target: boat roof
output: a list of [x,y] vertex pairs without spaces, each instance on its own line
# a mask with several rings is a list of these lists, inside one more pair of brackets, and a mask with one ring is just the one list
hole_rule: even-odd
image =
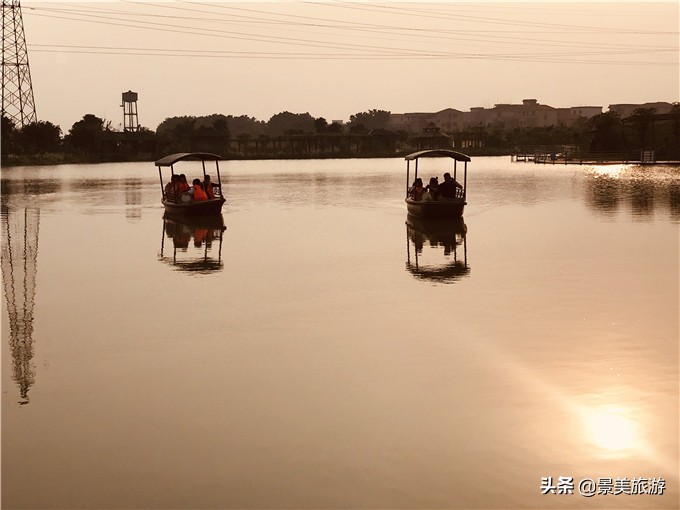
[[218,161],[222,159],[221,156],[211,153],[177,153],[168,155],[154,162],[156,166],[170,166],[177,162],[186,160],[195,161]]
[[405,160],[409,161],[414,160],[423,157],[449,157],[458,161],[463,161],[467,162],[471,161],[470,157],[466,155],[452,150],[446,149],[435,149],[433,150],[423,150],[415,152],[405,156]]

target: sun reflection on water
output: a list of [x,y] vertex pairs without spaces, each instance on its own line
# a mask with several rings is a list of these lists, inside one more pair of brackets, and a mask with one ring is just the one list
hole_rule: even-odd
[[592,168],[592,172],[595,176],[600,177],[600,176],[604,177],[617,178],[621,177],[625,172],[629,165],[621,164],[616,164],[612,165],[605,165],[595,166]]
[[639,447],[640,437],[637,425],[629,413],[624,408],[612,406],[594,410],[592,412],[586,413],[585,418],[588,439],[597,446],[611,453],[621,453]]

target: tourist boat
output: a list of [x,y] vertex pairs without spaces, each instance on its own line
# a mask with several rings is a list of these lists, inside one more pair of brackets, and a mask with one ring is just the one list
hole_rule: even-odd
[[[158,167],[161,185],[162,201],[167,213],[197,216],[206,216],[219,214],[225,201],[222,190],[219,163],[221,156],[210,153],[176,153],[164,157],[156,161],[154,165]],[[214,161],[216,170],[217,182],[212,182],[213,192],[216,198],[203,201],[194,201],[192,195],[188,192],[180,193],[166,192],[162,169],[169,166],[171,175],[176,175],[174,165],[184,161],[201,161],[203,177],[202,182],[206,179],[206,161]],[[190,185],[193,180],[190,175],[187,179]]]
[[[413,216],[429,218],[459,218],[463,216],[464,207],[466,202],[467,164],[470,160],[470,156],[448,149],[435,149],[415,152],[406,156],[407,165],[406,198],[408,213]],[[433,200],[427,191],[420,198],[415,195],[410,178],[410,165],[413,160],[415,169],[414,183],[418,176],[418,163],[421,158],[450,158],[454,161],[452,177],[457,183],[457,162],[464,162],[463,177],[463,183],[455,188],[455,197],[449,198],[444,198],[440,196]]]

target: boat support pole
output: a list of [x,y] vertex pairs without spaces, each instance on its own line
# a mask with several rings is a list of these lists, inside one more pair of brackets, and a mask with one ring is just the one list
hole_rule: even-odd
[[205,162],[206,161],[202,160],[202,167],[204,179],[205,182],[206,175],[205,166]]
[[219,168],[219,163],[216,159],[215,161],[217,174],[218,180],[218,184],[220,192],[220,196],[223,197],[222,189],[221,184],[221,180]]
[[409,179],[410,165],[410,161],[407,160],[407,167],[406,186],[406,198],[408,198],[409,190]]
[[161,168],[162,167],[158,166],[159,174],[161,188],[162,200],[164,197],[164,190],[162,174]]
[[466,184],[467,178],[467,160],[464,165],[464,179],[463,198],[464,202],[466,199],[466,194],[467,188]]

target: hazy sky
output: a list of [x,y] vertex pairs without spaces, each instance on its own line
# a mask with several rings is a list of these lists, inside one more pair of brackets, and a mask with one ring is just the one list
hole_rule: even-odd
[[38,118],[60,125],[65,132],[87,112],[108,119],[115,128],[122,124],[121,93],[130,89],[139,93],[139,123],[153,129],[167,116],[220,114],[248,115],[264,121],[281,110],[346,121],[354,113],[374,108],[395,112],[436,111],[451,107],[467,112],[473,106],[491,107],[497,103],[519,103],[527,97],[555,107],[625,103],[680,100],[679,37],[679,3],[477,2],[364,2],[333,0],[278,2],[165,1],[49,2],[21,1]]

